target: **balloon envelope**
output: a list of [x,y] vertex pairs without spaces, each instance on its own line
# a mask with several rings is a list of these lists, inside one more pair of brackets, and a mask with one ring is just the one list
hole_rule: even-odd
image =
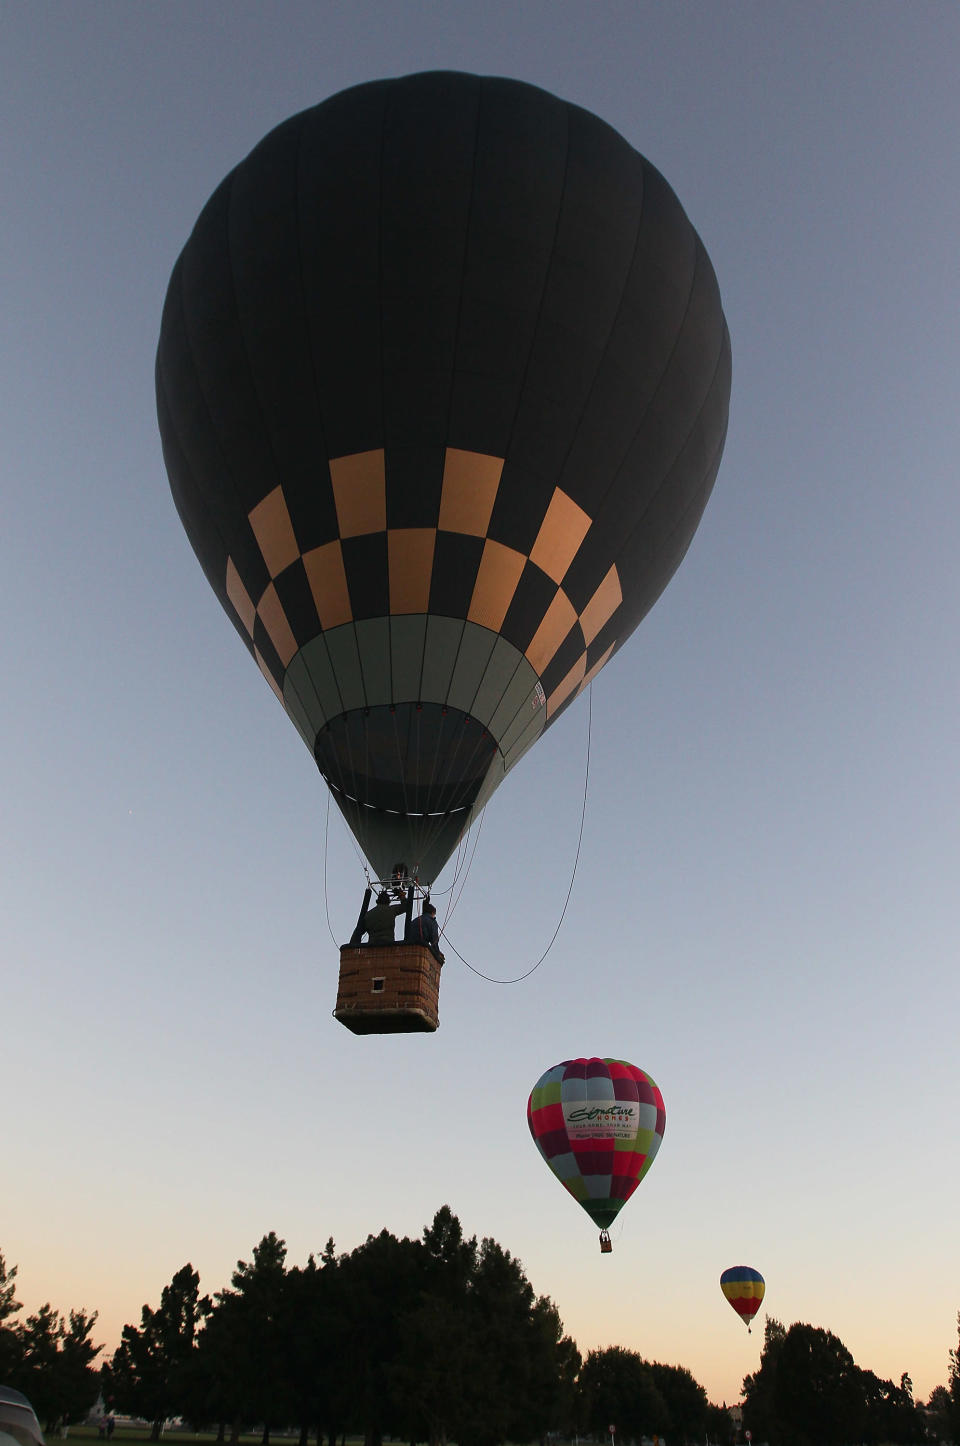
[[726,434],[730,380],[730,344],[712,264],[673,192],[654,167],[603,121],[526,83],[443,72],[375,82],[344,91],[279,125],[229,174],[206,204],[174,268],[165,302],[156,363],[157,408],[166,466],[178,512],[213,590],[307,746],[379,878],[400,858],[430,882],[498,783],[620,647],[658,597],[686,552],[712,487]]
[[665,1110],[661,1092],[648,1074],[626,1061],[602,1058],[582,1058],[559,1063],[543,1074],[528,1097],[527,1118],[532,1137],[549,1168],[601,1229],[607,1229],[648,1171],[658,1151],[665,1128]]
[[727,1301],[748,1326],[758,1311],[765,1292],[765,1284],[763,1276],[752,1267],[737,1266],[729,1268],[722,1273],[720,1280],[721,1289]]

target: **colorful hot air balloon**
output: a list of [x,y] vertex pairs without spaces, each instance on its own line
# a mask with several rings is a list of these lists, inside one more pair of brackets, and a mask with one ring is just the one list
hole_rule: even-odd
[[205,206],[175,266],[166,297],[156,363],[157,408],[166,466],[179,515],[215,594],[296,727],[379,879],[401,858],[429,884],[469,823],[510,769],[618,649],[654,603],[684,556],[710,493],[725,440],[730,384],[730,343],[711,262],[673,192],[654,167],[603,121],[526,83],[454,73],[427,73],[355,86],[280,124],[225,179]]
[[549,1168],[601,1229],[601,1250],[611,1249],[607,1230],[652,1165],[665,1129],[665,1110],[661,1092],[648,1074],[626,1061],[602,1058],[582,1058],[559,1063],[541,1075],[528,1100],[527,1117],[532,1137]]
[[750,1333],[750,1323],[758,1311],[765,1292],[765,1284],[763,1276],[752,1267],[738,1266],[725,1269],[720,1278],[721,1290],[729,1303],[745,1323]]

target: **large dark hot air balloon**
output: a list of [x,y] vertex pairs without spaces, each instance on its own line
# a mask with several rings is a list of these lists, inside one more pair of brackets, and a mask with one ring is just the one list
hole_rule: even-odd
[[506,774],[631,634],[681,562],[709,496],[725,440],[730,380],[730,345],[712,265],[679,202],[659,172],[603,121],[528,84],[450,72],[361,84],[291,118],[268,135],[213,193],[175,265],[165,303],[156,367],[159,426],[175,504],[211,586],[301,735],[379,879],[401,858],[427,883],[436,876],[466,826]]

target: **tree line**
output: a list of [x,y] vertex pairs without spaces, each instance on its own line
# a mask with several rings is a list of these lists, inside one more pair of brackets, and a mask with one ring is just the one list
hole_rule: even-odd
[[929,1440],[960,1442],[960,1371],[957,1349],[949,1351],[949,1387],[939,1386],[925,1408],[914,1400],[911,1378],[904,1372],[898,1384],[857,1366],[848,1348],[830,1331],[798,1322],[787,1328],[768,1315],[759,1369],[743,1381],[743,1424],[757,1441],[766,1440],[779,1446],[841,1446],[852,1441],[871,1446],[889,1442],[904,1446]]
[[[143,1306],[139,1325],[127,1324],[113,1356],[98,1366],[99,1347],[89,1339],[97,1317],[77,1310],[63,1318],[48,1305],[20,1323],[13,1268],[0,1256],[0,1382],[24,1390],[47,1426],[85,1418],[100,1391],[109,1409],[150,1421],[154,1440],[171,1416],[231,1441],[255,1427],[268,1446],[271,1430],[298,1428],[301,1446],[312,1436],[320,1446],[360,1434],[372,1446],[389,1437],[432,1446],[490,1446],[587,1434],[604,1443],[611,1423],[622,1443],[658,1434],[672,1442],[734,1442],[734,1424],[685,1367],[648,1361],[621,1346],[592,1351],[583,1359],[550,1298],[536,1295],[519,1261],[493,1239],[465,1238],[458,1218],[444,1205],[416,1241],[384,1230],[348,1253],[338,1253],[332,1240],[303,1266],[287,1266],[285,1243],[271,1231],[214,1296],[201,1294],[199,1274],[187,1263],[162,1290],[158,1306]],[[950,1351],[949,1385],[936,1389],[926,1409],[915,1402],[908,1375],[895,1385],[857,1367],[840,1340],[817,1327],[768,1320],[760,1366],[743,1384],[743,1427],[772,1446],[923,1441],[928,1426],[960,1445],[960,1372],[957,1351]]]

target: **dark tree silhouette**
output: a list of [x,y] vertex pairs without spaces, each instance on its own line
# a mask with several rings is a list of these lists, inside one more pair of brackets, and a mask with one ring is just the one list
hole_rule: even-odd
[[912,1398],[909,1376],[902,1376],[900,1386],[857,1367],[850,1352],[833,1333],[807,1324],[795,1323],[786,1332],[780,1323],[769,1317],[759,1371],[744,1378],[744,1424],[757,1439],[765,1439],[777,1446],[832,1446],[851,1441],[874,1443],[894,1441],[904,1446],[924,1439],[923,1422]]
[[268,1443],[271,1426],[287,1424],[287,1416],[292,1414],[287,1387],[287,1365],[282,1326],[284,1318],[286,1282],[286,1244],[271,1231],[254,1247],[252,1262],[238,1261],[229,1287],[218,1292],[201,1337],[199,1365],[207,1380],[206,1405],[212,1419],[231,1424],[231,1441],[237,1441],[243,1424],[257,1423],[262,1426],[264,1446]]
[[16,1279],[19,1268],[14,1265],[8,1267],[2,1252],[0,1252],[0,1381],[10,1381],[18,1365],[22,1354],[20,1341],[12,1318],[22,1309],[21,1303],[16,1299]]
[[582,1423],[601,1441],[605,1440],[609,1425],[615,1425],[619,1437],[626,1439],[667,1433],[670,1417],[666,1403],[657,1387],[651,1367],[639,1354],[619,1347],[589,1352],[580,1374]]
[[174,1275],[170,1283],[163,1288],[158,1309],[143,1305],[140,1326],[124,1325],[120,1344],[103,1373],[103,1388],[116,1408],[152,1422],[151,1439],[158,1441],[164,1420],[171,1415],[187,1413],[200,1395],[197,1340],[200,1324],[211,1308],[208,1297],[200,1298],[198,1274],[188,1262]]
[[58,1422],[68,1423],[82,1418],[87,1414],[97,1394],[98,1375],[93,1362],[103,1347],[92,1344],[90,1336],[98,1315],[71,1309],[67,1318],[46,1303],[18,1329],[20,1357],[17,1367],[5,1382],[23,1391],[29,1398],[40,1420],[49,1431]]

